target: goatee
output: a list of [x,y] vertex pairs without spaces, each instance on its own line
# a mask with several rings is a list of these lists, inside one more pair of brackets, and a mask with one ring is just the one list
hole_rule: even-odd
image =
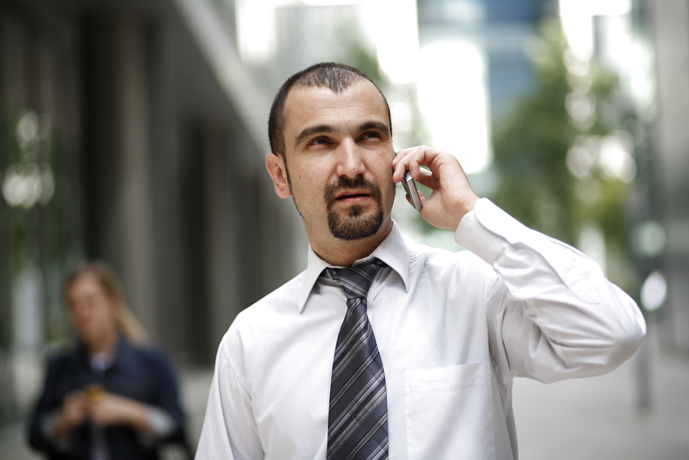
[[[329,230],[336,238],[344,240],[356,240],[366,238],[373,235],[381,228],[384,218],[384,214],[382,202],[382,194],[378,185],[367,180],[362,175],[355,178],[341,177],[336,183],[328,184],[325,191],[325,200],[327,205]],[[333,209],[336,202],[336,195],[339,190],[350,188],[364,189],[369,192],[376,203],[376,209],[373,214],[363,215],[364,206],[354,205],[343,211],[338,212]]]

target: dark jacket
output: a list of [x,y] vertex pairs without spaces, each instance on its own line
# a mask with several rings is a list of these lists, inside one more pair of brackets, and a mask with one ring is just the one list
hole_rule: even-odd
[[121,337],[112,365],[102,373],[95,373],[91,370],[88,353],[81,342],[71,351],[54,354],[48,357],[45,384],[30,420],[29,431],[29,443],[34,449],[45,452],[48,458],[55,460],[87,460],[90,452],[90,437],[88,425],[76,428],[71,435],[67,446],[60,446],[44,434],[41,425],[43,419],[60,408],[66,395],[75,390],[83,390],[88,384],[99,384],[108,392],[134,399],[160,408],[173,418],[176,428],[171,435],[151,446],[144,445],[133,428],[121,425],[104,428],[107,447],[111,460],[158,460],[157,447],[163,442],[175,442],[184,443],[184,418],[179,398],[177,381],[172,365],[164,353],[157,348],[134,346]]

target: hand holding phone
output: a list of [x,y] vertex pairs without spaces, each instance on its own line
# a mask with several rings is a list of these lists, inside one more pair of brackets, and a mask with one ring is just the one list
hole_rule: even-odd
[[[421,202],[417,188],[410,171],[406,170],[404,174],[402,184],[408,197],[409,197],[414,208],[419,212],[421,211],[423,207]],[[398,154],[395,152],[395,156]]]

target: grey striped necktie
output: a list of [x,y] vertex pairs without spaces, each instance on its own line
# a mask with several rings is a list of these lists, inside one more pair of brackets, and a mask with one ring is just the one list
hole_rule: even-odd
[[383,366],[374,335],[366,313],[367,304],[366,297],[372,281],[384,263],[374,258],[373,262],[345,269],[324,269],[324,276],[339,282],[343,288],[347,298],[347,311],[338,336],[333,365],[330,395],[327,460],[337,460],[352,459],[361,460],[388,459],[387,400]]

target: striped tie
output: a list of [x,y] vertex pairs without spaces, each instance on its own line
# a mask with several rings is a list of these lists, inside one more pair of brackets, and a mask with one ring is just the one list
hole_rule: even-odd
[[388,459],[387,400],[383,366],[374,335],[366,313],[367,303],[366,296],[373,279],[384,263],[374,258],[372,263],[363,264],[347,269],[325,269],[323,275],[340,283],[347,297],[347,311],[338,335],[331,381],[328,438],[327,460],[373,460]]

